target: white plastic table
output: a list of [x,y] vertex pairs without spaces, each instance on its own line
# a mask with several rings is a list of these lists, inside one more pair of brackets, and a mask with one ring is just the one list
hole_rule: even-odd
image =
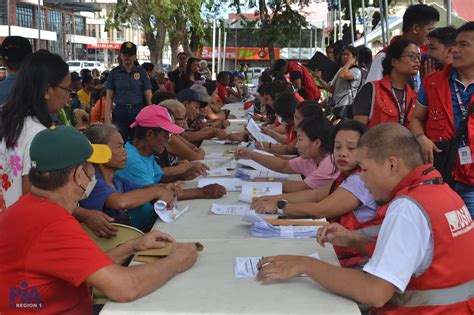
[[[265,239],[252,237],[249,224],[242,222],[241,216],[221,216],[212,214],[210,210],[212,203],[233,204],[238,203],[239,192],[232,192],[217,200],[194,200],[178,202],[178,208],[189,205],[190,209],[174,223],[166,224],[158,219],[153,228],[170,234],[179,241],[201,242],[204,246],[204,250],[200,252],[197,262],[190,270],[175,277],[162,287],[149,295],[130,303],[106,303],[100,314],[221,314],[360,314],[359,308],[352,300],[338,296],[321,287],[309,278],[302,277],[288,281],[266,285],[262,285],[254,279],[236,279],[234,273],[234,261],[236,256],[266,256],[282,254],[307,255],[317,252],[323,261],[339,266],[335,253],[331,246],[321,248],[314,239]],[[206,140],[203,144],[206,153],[222,152],[236,146],[216,144]],[[243,129],[241,125],[245,120],[232,121],[230,129],[235,132]],[[185,183],[185,188],[196,187],[196,180]]]

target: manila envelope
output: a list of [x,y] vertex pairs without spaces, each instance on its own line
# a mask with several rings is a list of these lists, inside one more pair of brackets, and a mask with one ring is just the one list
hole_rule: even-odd
[[[143,251],[137,252],[134,258],[135,261],[144,262],[146,263],[153,262],[161,258],[168,256],[171,252],[175,243],[168,243],[165,247],[157,249],[150,249]],[[197,242],[195,243],[194,243],[198,252],[199,252],[203,251],[204,247],[201,243]]]

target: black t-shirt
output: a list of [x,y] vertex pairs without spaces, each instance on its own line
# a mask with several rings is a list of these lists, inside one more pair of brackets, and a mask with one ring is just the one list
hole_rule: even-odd
[[186,88],[185,77],[185,72],[180,70],[179,68],[171,72],[169,79],[170,81],[174,83],[174,87],[175,91],[176,94],[180,92],[182,90]]

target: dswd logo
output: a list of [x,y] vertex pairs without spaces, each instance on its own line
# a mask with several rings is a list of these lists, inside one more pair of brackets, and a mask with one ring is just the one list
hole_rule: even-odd
[[10,288],[10,306],[14,308],[42,308],[42,300],[37,288],[29,288],[27,281],[22,281],[19,287],[15,288]]

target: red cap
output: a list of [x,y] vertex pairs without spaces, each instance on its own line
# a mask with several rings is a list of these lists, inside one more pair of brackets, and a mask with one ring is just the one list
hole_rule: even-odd
[[179,134],[185,131],[184,129],[174,124],[166,108],[158,105],[150,105],[143,108],[138,114],[135,119],[135,122],[130,125],[131,129],[138,125],[142,127],[156,127],[161,128],[173,134]]

